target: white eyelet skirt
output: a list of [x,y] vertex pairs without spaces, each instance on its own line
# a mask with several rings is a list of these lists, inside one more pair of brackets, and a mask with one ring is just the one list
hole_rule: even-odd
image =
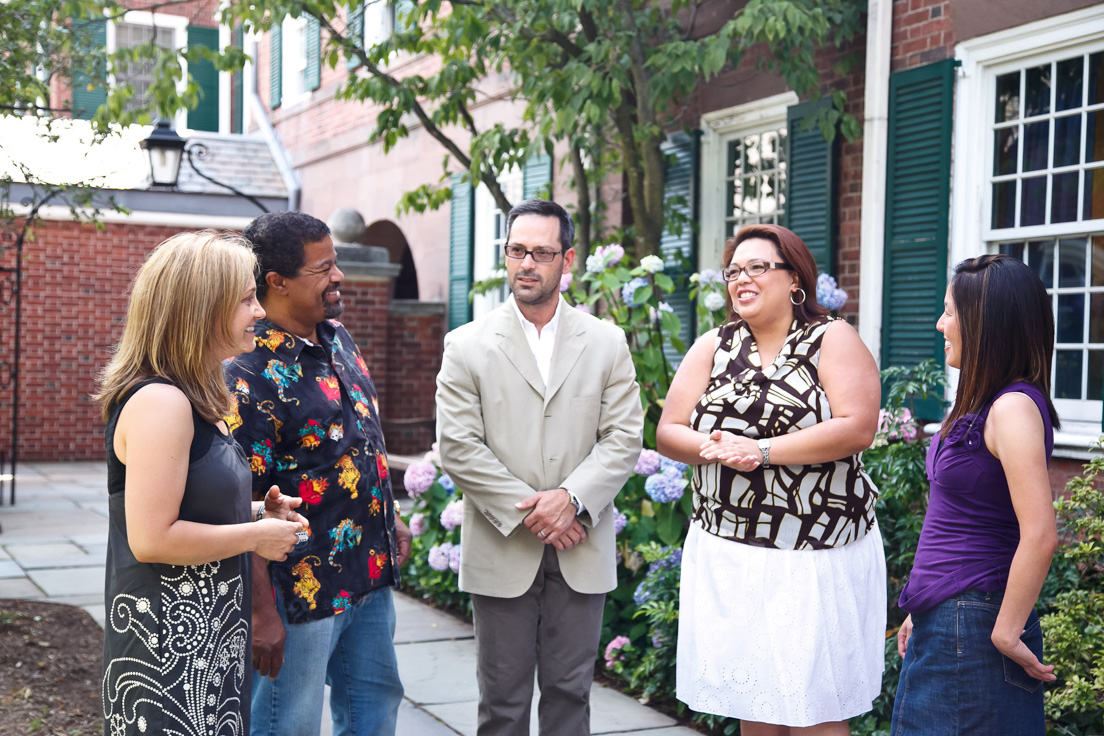
[[877,525],[860,540],[839,548],[797,551],[760,548],[718,538],[692,522],[682,557],[676,688],[677,697],[695,711],[772,724],[799,727],[845,720],[868,711],[880,692],[884,661],[887,591],[884,553]]

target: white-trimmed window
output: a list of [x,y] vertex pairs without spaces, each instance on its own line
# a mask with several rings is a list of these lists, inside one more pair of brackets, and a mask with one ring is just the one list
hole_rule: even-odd
[[306,35],[307,27],[307,16],[303,15],[298,18],[286,17],[282,24],[282,104],[291,107],[309,94],[306,77],[308,64]]
[[394,4],[388,0],[366,0],[364,8],[364,37],[363,41],[365,48],[370,48],[386,41],[394,34],[396,22],[396,9]]
[[[188,19],[181,16],[151,13],[147,11],[128,11],[121,19],[107,22],[106,45],[108,53],[125,48],[132,48],[153,41],[156,46],[169,50],[180,50],[187,47],[187,31]],[[129,112],[144,107],[149,87],[154,78],[154,63],[151,59],[127,64],[125,68],[115,68],[112,80],[113,85],[132,84],[135,93],[125,106]],[[177,129],[186,128],[186,114],[181,113],[174,122]],[[187,78],[186,60],[185,65],[183,79]]]
[[699,268],[716,268],[722,254],[724,241],[745,224],[782,222],[785,215],[787,108],[797,102],[796,94],[790,92],[746,104],[702,115],[701,184],[702,231],[700,242]]
[[[1051,296],[1056,324],[1055,356],[1052,366],[1052,396],[1069,436],[1095,437],[1100,431],[1104,389],[1104,8],[1096,6],[961,43],[955,51],[962,64],[956,92],[955,141],[950,264],[987,252],[1002,252],[1022,259],[1038,274]],[[1080,443],[1071,439],[1066,446],[1075,448]]]
[[[498,207],[487,186],[481,183],[475,190],[472,275],[474,281],[484,280],[505,269],[504,248],[507,236],[506,216]],[[474,319],[501,305],[509,294],[509,288],[505,284],[497,290],[475,297],[472,305]],[[514,168],[500,177],[499,183],[507,199],[514,203],[522,200],[523,178],[521,170]]]

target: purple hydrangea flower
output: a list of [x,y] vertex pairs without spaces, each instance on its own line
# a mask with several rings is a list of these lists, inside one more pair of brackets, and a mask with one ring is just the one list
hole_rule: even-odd
[[617,264],[623,259],[625,252],[622,246],[618,244],[611,244],[606,246],[602,246],[596,249],[596,253],[602,260],[606,267],[612,266]]
[[569,272],[562,275],[560,279],[559,289],[560,293],[566,292],[570,287],[573,281],[573,274]]
[[648,601],[651,596],[651,591],[649,583],[650,581],[647,577],[637,587],[633,594],[633,601],[637,606],[641,606]]
[[458,499],[449,503],[440,515],[440,522],[445,529],[451,531],[462,525],[464,499]]
[[454,545],[448,541],[439,545],[433,546],[429,551],[427,557],[427,562],[432,569],[439,571],[449,570],[451,551]]
[[427,531],[427,525],[424,513],[416,513],[411,516],[408,526],[413,536],[416,537],[420,536]]
[[655,503],[666,503],[678,501],[682,496],[687,483],[686,479],[678,475],[665,471],[649,476],[645,482],[645,491]]
[[628,306],[639,306],[643,303],[636,300],[635,295],[636,290],[649,285],[648,281],[642,277],[635,277],[625,284],[622,289],[621,296],[624,303]]
[[633,472],[639,475],[649,476],[659,471],[661,455],[656,451],[648,449],[642,450],[634,468]]
[[451,547],[449,554],[449,567],[453,573],[458,574],[460,570],[461,550],[462,545],[458,544]]
[[410,465],[404,473],[403,481],[404,487],[409,495],[413,498],[417,498],[424,493],[431,487],[437,476],[437,470],[433,463],[427,460],[423,460]]
[[615,535],[624,530],[628,523],[628,519],[625,513],[618,511],[614,508],[614,525]]

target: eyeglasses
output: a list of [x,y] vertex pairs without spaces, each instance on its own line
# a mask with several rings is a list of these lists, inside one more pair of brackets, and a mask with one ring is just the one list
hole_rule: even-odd
[[530,250],[518,245],[504,245],[504,251],[506,256],[513,259],[523,260],[528,255],[532,256],[534,261],[540,263],[548,263],[554,261],[557,255],[562,254],[562,250],[552,250],[544,248],[539,248]]
[[751,261],[742,267],[736,266],[731,266],[722,270],[722,276],[725,281],[734,281],[738,279],[741,272],[746,272],[750,278],[755,278],[763,275],[769,270],[775,269],[788,270],[793,270],[789,264],[763,261]]

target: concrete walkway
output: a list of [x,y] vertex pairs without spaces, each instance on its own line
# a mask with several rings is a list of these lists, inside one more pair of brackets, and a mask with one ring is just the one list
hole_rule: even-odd
[[[0,505],[0,598],[23,598],[44,600],[83,607],[103,626],[105,608],[103,596],[107,524],[106,464],[102,463],[26,463],[17,469],[16,506]],[[472,626],[401,594],[396,596],[397,624],[395,643],[406,698],[400,710],[398,732],[399,736],[475,736],[477,691]],[[680,726],[672,719],[616,691],[596,684],[592,690],[592,733],[597,734],[634,734],[640,736],[693,736],[695,732]],[[328,713],[323,719],[323,736],[330,736]],[[534,704],[532,733],[536,733],[536,708]]]

